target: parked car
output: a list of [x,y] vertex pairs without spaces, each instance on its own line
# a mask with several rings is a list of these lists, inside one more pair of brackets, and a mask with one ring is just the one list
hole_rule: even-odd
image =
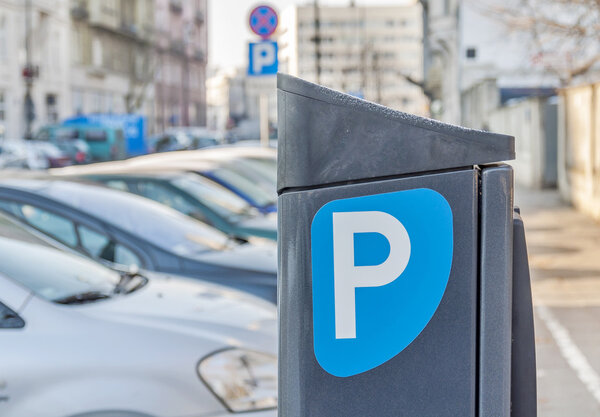
[[265,245],[241,244],[215,229],[154,201],[127,193],[99,186],[70,181],[43,179],[1,179],[0,184],[0,209],[21,219],[35,228],[68,246],[89,256],[124,265],[135,265],[147,270],[179,274],[209,281],[236,288],[256,295],[272,302],[276,302],[277,265],[275,245]]
[[198,151],[185,151],[161,155],[148,155],[130,160],[132,164],[140,165],[144,164],[153,165],[171,163],[184,163],[188,164],[202,162],[213,162],[232,170],[244,176],[249,176],[249,178],[266,191],[274,194],[276,193],[277,171],[277,150],[274,148],[269,148],[250,146],[230,146],[228,145],[209,148]]
[[[56,143],[67,139],[71,141],[80,140],[87,144],[89,159],[93,161],[105,161],[123,159],[127,156],[126,144],[122,128],[89,124],[78,124],[74,123],[69,125],[49,126],[41,129],[36,138],[43,139],[48,138],[49,141]],[[82,145],[77,145],[79,149]]]
[[[264,164],[263,170],[267,171],[274,166],[274,154],[271,152],[265,157],[260,149],[252,148],[253,151],[257,151],[256,156],[250,156],[246,159],[241,157],[224,158],[229,148],[238,153],[242,148],[231,148],[223,147],[209,150],[171,152],[141,156],[121,161],[88,165],[84,167],[72,167],[60,171],[60,175],[92,175],[109,173],[163,171],[183,171],[192,172],[206,178],[230,190],[242,198],[249,204],[263,214],[273,213],[277,211],[276,172],[262,173],[260,169],[255,168],[252,164]],[[215,157],[217,149],[223,150],[223,157]]]
[[201,127],[174,127],[168,129],[164,132],[153,136],[148,139],[148,148],[150,153],[197,149],[215,146],[220,144],[217,133]]
[[41,128],[36,135],[37,140],[51,143],[57,147],[68,156],[73,164],[81,164],[91,162],[90,150],[89,146],[83,139],[79,138],[80,132],[76,129],[71,127],[59,125],[48,125]]
[[[251,241],[256,238],[263,238],[277,241],[277,219],[275,215],[263,215],[246,201],[228,189],[204,177],[191,173],[178,171],[170,172],[129,172],[125,169],[122,173],[104,174],[81,176],[82,179],[101,183],[109,187],[133,193],[151,199],[212,226],[241,241]],[[56,174],[61,171],[52,171]]]
[[198,149],[216,146],[220,144],[219,134],[206,128],[202,127],[185,126],[183,127],[174,127],[167,129],[166,133],[182,133],[186,135],[190,138],[190,144],[189,149]]
[[224,417],[243,412],[247,417],[275,417],[277,400],[276,311],[271,304],[241,293],[214,285],[156,274],[149,277],[135,273],[120,273],[78,255],[59,250],[4,215],[0,215],[0,365],[0,415],[5,417],[44,416],[51,417],[84,416],[139,417],[162,416],[187,416]]
[[0,142],[0,168],[11,168],[36,169],[47,169],[49,166],[49,162],[47,157],[43,150],[32,141],[20,139],[5,139]]
[[147,146],[149,153],[155,153],[175,151],[186,149],[190,149],[192,144],[191,138],[183,132],[176,133],[178,132],[166,133],[167,132],[150,136],[147,140]]
[[70,156],[63,152],[60,148],[49,142],[34,140],[36,141],[29,141],[31,146],[38,150],[46,159],[48,163],[48,168],[56,168],[68,166],[72,164]]
[[188,151],[143,156],[127,160],[131,166],[158,169],[176,169],[192,171],[211,179],[234,192],[263,213],[277,212],[276,203],[277,199],[276,186],[277,177],[276,164],[276,150],[271,148],[222,146],[204,150]]

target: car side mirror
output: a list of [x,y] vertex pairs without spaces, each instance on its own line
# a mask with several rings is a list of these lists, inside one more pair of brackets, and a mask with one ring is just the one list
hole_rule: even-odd
[[7,329],[15,329],[22,328],[26,325],[24,321],[18,314],[7,307],[0,303],[0,328]]

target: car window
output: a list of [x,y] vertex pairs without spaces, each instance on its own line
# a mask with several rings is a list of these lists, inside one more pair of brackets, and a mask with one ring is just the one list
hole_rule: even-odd
[[0,329],[8,329],[23,328],[25,324],[22,318],[15,312],[4,304],[0,302]]
[[249,197],[260,207],[265,207],[273,204],[276,200],[276,196],[275,192],[271,193],[258,185],[246,176],[227,168],[221,167],[211,170],[210,174],[224,183],[227,184],[245,194]]
[[61,128],[56,130],[55,135],[57,139],[65,140],[66,139],[76,139],[79,137],[79,133],[76,129],[66,128]]
[[251,206],[243,199],[231,191],[216,183],[203,177],[193,174],[186,174],[172,179],[171,183],[178,188],[186,192],[220,215],[230,220],[234,221],[241,217],[246,217],[254,211]]
[[139,257],[131,250],[120,244],[115,242],[108,236],[102,233],[93,230],[83,225],[79,225],[78,230],[82,248],[92,257],[99,258],[118,264],[127,266],[134,265],[141,267],[142,263]]
[[85,133],[85,140],[89,142],[105,142],[107,139],[107,135],[106,131],[97,129],[99,130],[93,129],[95,130],[87,130]]
[[149,181],[141,180],[136,182],[138,193],[143,196],[168,206],[178,211],[188,215],[195,213],[197,209],[176,191],[154,181]]
[[78,241],[74,223],[67,219],[61,216],[31,205],[23,204],[20,207],[20,212],[21,216],[27,223],[62,242],[72,247],[76,247]]
[[116,244],[115,251],[115,263],[118,264],[127,266],[136,265],[141,268],[142,263],[138,256],[132,251],[124,246],[120,244]]
[[49,140],[50,138],[50,133],[48,129],[43,129],[39,131],[37,136],[36,139],[41,140]]
[[275,159],[257,158],[244,158],[243,162],[259,172],[271,181],[272,184],[276,186],[277,182],[277,163]]
[[[35,243],[42,245],[47,245],[47,243],[39,237],[33,234],[31,230],[28,229],[20,223],[7,216],[4,214],[0,214],[0,236],[23,241]],[[0,201],[0,205],[5,202]]]
[[111,188],[122,191],[129,191],[129,188],[126,182],[122,180],[109,180],[103,183],[105,184],[105,185]]
[[20,209],[19,207],[16,203],[3,200],[0,200],[0,210],[17,217],[22,218],[22,214]]
[[220,250],[228,246],[229,239],[226,235],[219,231],[170,208],[145,198],[103,187],[58,181],[52,181],[37,192],[85,212],[134,235],[167,250],[183,255],[191,256],[195,254],[211,250]]

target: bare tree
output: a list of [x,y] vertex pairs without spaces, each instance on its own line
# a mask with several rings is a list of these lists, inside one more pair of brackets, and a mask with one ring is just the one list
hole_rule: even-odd
[[586,75],[600,65],[600,0],[467,0],[484,14],[504,24],[509,31],[521,33],[524,41],[529,42],[530,46],[532,63],[556,75],[563,85],[568,85],[577,77]]

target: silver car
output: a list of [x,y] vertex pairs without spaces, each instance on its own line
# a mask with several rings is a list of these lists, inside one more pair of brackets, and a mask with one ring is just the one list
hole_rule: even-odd
[[78,255],[58,250],[27,229],[6,217],[0,216],[0,391],[0,415],[4,417],[193,417],[225,417],[241,411],[249,417],[275,417],[277,398],[276,333],[276,310],[271,304],[230,289],[157,274],[149,278],[135,273],[119,273]]

